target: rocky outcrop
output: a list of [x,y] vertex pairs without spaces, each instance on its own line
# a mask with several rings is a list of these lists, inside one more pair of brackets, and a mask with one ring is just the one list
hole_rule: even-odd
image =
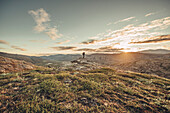
[[15,72],[20,72],[26,70],[31,70],[35,68],[35,67],[36,66],[31,63],[29,63],[24,61],[16,60],[13,59],[0,56],[0,73],[4,73]]
[[95,69],[103,67],[104,66],[100,64],[95,62],[89,61],[88,59],[84,58],[77,58],[79,59],[75,60],[68,62],[70,61],[66,62],[63,62],[63,65],[58,69],[61,70],[71,70],[82,71],[86,71]]

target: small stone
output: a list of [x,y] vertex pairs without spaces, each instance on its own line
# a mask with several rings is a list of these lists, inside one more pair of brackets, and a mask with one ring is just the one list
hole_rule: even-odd
[[67,79],[63,82],[66,83],[70,84],[72,81],[73,80]]
[[97,104],[97,98],[95,98],[91,100],[91,103],[93,106]]
[[66,109],[67,109],[71,108],[71,104],[69,103],[65,105]]
[[36,81],[39,79],[35,78],[32,80]]
[[12,84],[13,83],[9,83],[8,86],[11,86]]
[[2,89],[1,94],[5,94],[6,92],[7,91],[3,90]]
[[107,108],[108,105],[109,104],[105,102],[104,104]]
[[81,102],[84,104],[88,104],[88,102],[87,98],[81,98]]
[[2,107],[1,110],[5,110],[6,108],[7,107]]
[[16,90],[20,89],[17,87],[12,88],[15,90]]

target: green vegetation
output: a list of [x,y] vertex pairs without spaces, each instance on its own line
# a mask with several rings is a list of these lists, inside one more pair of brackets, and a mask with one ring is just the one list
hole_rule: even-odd
[[68,112],[96,112],[127,113],[134,113],[138,112],[143,113],[161,113],[170,112],[170,96],[168,92],[170,88],[170,80],[168,79],[157,76],[130,72],[120,72],[113,69],[107,68],[96,69],[96,70],[81,72],[77,72],[70,70],[63,72],[59,72],[54,70],[48,69],[42,69],[30,71],[22,73],[15,73],[3,75],[0,75],[0,112],[24,112],[28,113],[33,112]]

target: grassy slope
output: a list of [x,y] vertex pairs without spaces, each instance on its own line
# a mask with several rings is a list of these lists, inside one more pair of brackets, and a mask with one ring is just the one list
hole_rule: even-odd
[[101,69],[86,72],[82,72],[74,73],[74,75],[70,74],[70,72],[59,72],[53,71],[49,69],[44,69],[40,72],[34,71],[30,71],[29,73],[21,74],[17,73],[5,75],[0,75],[0,112],[6,111],[7,112],[64,112],[110,112],[121,113],[140,112],[144,113],[161,112],[168,112],[170,101],[169,103],[170,95],[168,91],[170,88],[170,80],[157,76],[130,72],[128,73],[115,71],[115,70],[107,68],[103,68]]

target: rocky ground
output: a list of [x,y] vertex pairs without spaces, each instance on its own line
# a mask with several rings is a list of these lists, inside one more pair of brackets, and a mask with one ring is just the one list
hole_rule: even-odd
[[148,54],[130,53],[123,54],[117,55],[93,55],[89,57],[88,56],[88,60],[99,63],[99,64],[108,65],[111,67],[115,68],[119,70],[130,71],[138,72],[140,73],[153,74],[161,76],[166,78],[170,78],[170,54],[162,55],[152,54]]
[[167,78],[169,78],[170,80],[170,59],[150,59],[148,60],[141,60],[132,62],[119,64],[115,65],[117,69],[127,70],[141,73],[154,74]]
[[58,68],[60,70],[68,70],[83,71],[87,71],[103,67],[107,67],[106,66],[95,62],[89,61],[88,59],[84,58],[78,58],[77,60],[67,61],[68,62],[63,62],[63,65]]

